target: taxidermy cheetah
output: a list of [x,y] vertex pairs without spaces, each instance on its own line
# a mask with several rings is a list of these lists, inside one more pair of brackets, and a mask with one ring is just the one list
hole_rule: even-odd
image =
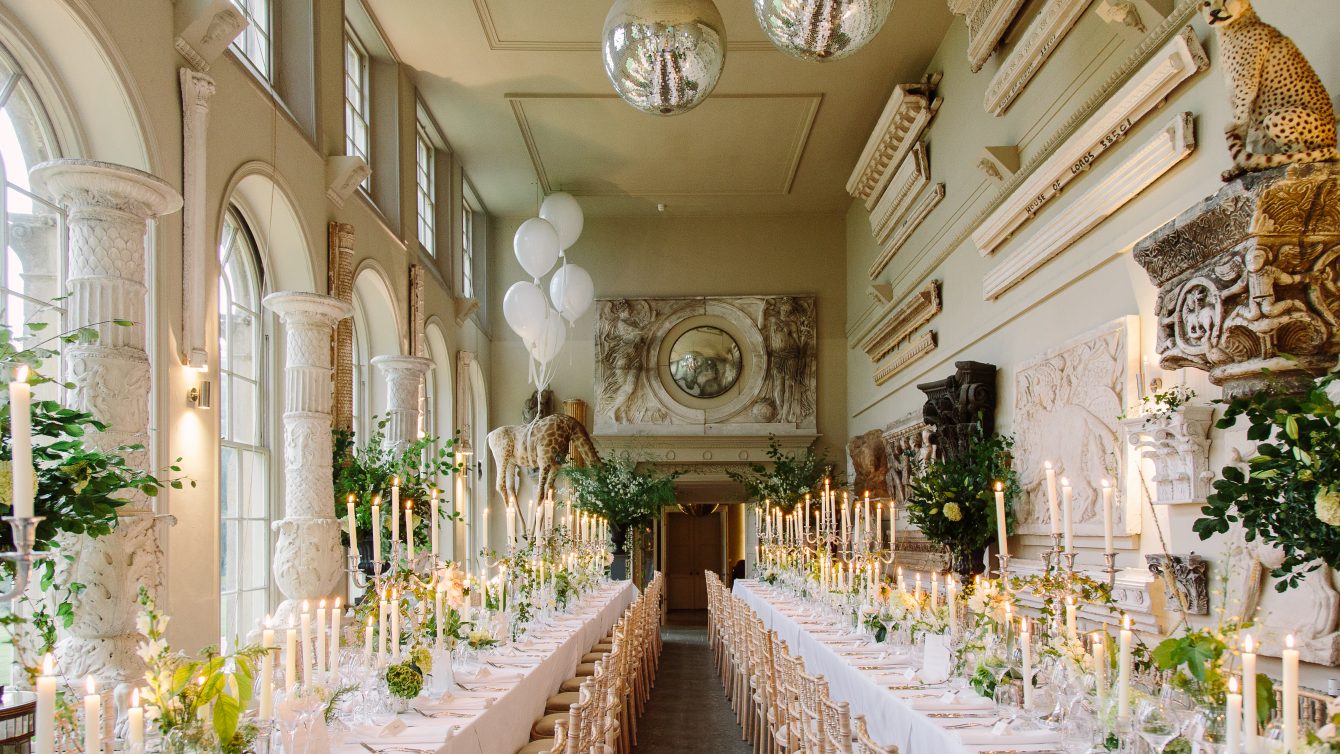
[[1333,106],[1321,81],[1293,41],[1259,18],[1249,0],[1203,0],[1203,14],[1210,26],[1216,30],[1230,92],[1231,120],[1225,134],[1234,167],[1223,174],[1225,182],[1247,171],[1262,170],[1290,163],[1318,162],[1337,159],[1337,129]]

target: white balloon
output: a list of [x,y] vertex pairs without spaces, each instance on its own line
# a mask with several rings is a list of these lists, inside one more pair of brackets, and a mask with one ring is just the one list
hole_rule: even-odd
[[541,218],[531,218],[520,224],[514,236],[514,253],[524,270],[534,278],[538,279],[548,273],[558,259],[560,251],[558,233],[553,225]]
[[566,337],[566,325],[561,315],[552,309],[546,309],[540,334],[534,339],[529,348],[531,355],[542,364],[547,364],[560,352],[565,343]]
[[551,299],[555,308],[570,322],[575,322],[593,304],[594,294],[594,285],[589,273],[576,264],[568,263],[557,270],[551,280],[549,288]]
[[560,249],[565,250],[571,247],[581,234],[584,224],[584,216],[580,205],[573,196],[565,192],[557,192],[546,196],[541,205],[539,216],[548,221],[558,232]]
[[503,311],[505,319],[511,329],[524,340],[532,340],[540,334],[548,304],[541,289],[530,281],[517,281],[506,291],[503,302]]

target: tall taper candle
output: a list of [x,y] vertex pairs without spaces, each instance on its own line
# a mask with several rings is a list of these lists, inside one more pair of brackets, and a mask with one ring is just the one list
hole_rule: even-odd
[[54,754],[54,742],[57,678],[55,674],[53,656],[49,653],[44,656],[41,674],[37,679],[36,686],[37,695],[34,746],[34,754]]
[[1044,461],[1044,468],[1050,519],[1050,528],[1053,535],[1061,533],[1060,513],[1057,495],[1056,476],[1055,469],[1050,461]]
[[400,509],[400,501],[399,478],[393,477],[391,493],[390,510],[392,548],[395,548],[400,539],[399,513]]
[[131,705],[127,712],[127,719],[126,726],[128,749],[129,754],[140,754],[144,753],[145,735],[145,726],[144,709],[141,704],[139,694],[139,689],[133,689],[131,697]]
[[261,646],[266,650],[261,659],[261,667],[259,687],[258,718],[263,721],[270,721],[273,717],[273,682],[275,635],[274,631],[270,624],[270,617],[266,616],[263,626]]
[[1002,556],[1008,556],[1007,531],[1007,523],[1003,483],[998,481],[995,485],[994,491],[997,523],[998,547],[998,554]]
[[1025,616],[1022,620],[1020,639],[1019,639],[1022,657],[1023,709],[1028,710],[1031,706],[1033,693],[1032,672],[1032,645],[1029,619]]
[[375,561],[382,561],[382,528],[380,498],[379,496],[374,496],[371,506],[371,524],[373,540],[373,550],[372,559]]
[[1123,615],[1122,622],[1122,628],[1119,635],[1119,653],[1118,704],[1118,720],[1130,718],[1130,705],[1132,658],[1132,642],[1133,636],[1130,626],[1130,619],[1128,615]]
[[1114,516],[1113,505],[1113,491],[1108,480],[1104,478],[1101,483],[1103,514],[1104,538],[1104,553],[1115,552],[1114,545],[1114,533],[1113,520]]
[[286,687],[290,689],[298,684],[297,662],[298,656],[298,633],[294,618],[290,615],[289,625],[286,632],[285,659],[285,676],[284,680]]
[[85,754],[100,754],[102,747],[102,700],[101,695],[97,693],[96,682],[91,675],[87,677],[86,686],[87,693],[84,699],[84,709],[85,713],[84,722],[84,748]]
[[1294,752],[1298,750],[1299,736],[1299,668],[1300,652],[1294,648],[1295,642],[1293,635],[1289,634],[1286,638],[1285,647],[1281,654],[1283,685],[1281,717],[1283,721],[1283,738],[1286,752]]
[[1222,754],[1240,754],[1240,749],[1243,697],[1238,692],[1238,685],[1236,676],[1230,676],[1228,685],[1225,708],[1225,747]]
[[325,630],[327,611],[325,599],[321,599],[318,603],[314,627],[316,644],[315,651],[315,678],[324,679],[328,654]]
[[430,551],[431,557],[434,563],[438,562],[439,552],[439,510],[438,491],[435,487],[431,492],[430,505]]
[[1073,490],[1068,479],[1064,477],[1061,480],[1064,551],[1073,553]]
[[35,494],[32,455],[31,418],[31,388],[28,382],[28,366],[19,366],[9,386],[11,413],[11,447],[12,457],[13,515],[20,518],[31,518],[34,514],[34,498]]
[[357,525],[355,511],[355,495],[351,493],[348,496],[346,504],[347,529],[349,540],[349,547],[352,553],[358,555],[357,530]]
[[342,599],[336,596],[330,615],[329,656],[328,669],[333,676],[337,674],[340,666],[341,642],[341,629],[343,613]]
[[1095,681],[1098,712],[1100,719],[1105,713],[1105,709],[1108,692],[1108,659],[1105,632],[1097,631],[1093,635],[1093,655],[1095,663]]
[[300,619],[302,654],[301,662],[303,683],[304,687],[312,687],[313,680],[312,634],[311,616],[309,602],[303,601]]
[[414,544],[413,500],[407,500],[404,507],[405,525],[406,531],[405,533],[407,558],[412,561],[415,557]]
[[1257,691],[1256,677],[1257,673],[1257,656],[1254,651],[1255,647],[1251,635],[1247,634],[1244,638],[1242,652],[1243,706],[1243,748],[1246,754],[1258,754],[1259,743],[1257,733],[1258,724],[1257,701],[1256,697]]

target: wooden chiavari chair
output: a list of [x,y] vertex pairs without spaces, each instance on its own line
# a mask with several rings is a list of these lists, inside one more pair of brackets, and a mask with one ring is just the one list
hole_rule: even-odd
[[852,754],[852,730],[849,711],[849,705],[845,702],[838,702],[832,699],[825,684],[821,690],[820,703],[822,708],[823,740],[822,754]]
[[873,740],[870,736],[864,716],[858,714],[853,721],[854,734],[853,741],[853,754],[898,754],[898,748],[892,745],[887,747],[882,746]]

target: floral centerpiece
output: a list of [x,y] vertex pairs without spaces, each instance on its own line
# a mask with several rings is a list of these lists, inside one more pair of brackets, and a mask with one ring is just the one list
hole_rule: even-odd
[[674,481],[684,472],[678,471],[662,474],[639,468],[641,464],[627,452],[610,454],[601,463],[587,466],[565,465],[562,472],[571,484],[573,497],[578,508],[605,518],[610,524],[616,552],[625,552],[624,532],[630,528],[646,524],[660,515],[661,509],[675,500]]
[[788,511],[807,496],[816,494],[825,478],[831,475],[831,464],[825,454],[816,454],[808,448],[794,454],[784,453],[774,434],[770,439],[766,454],[771,463],[771,467],[760,464],[751,464],[745,471],[727,470],[728,477],[744,486],[748,500],[758,504],[768,501]]
[[1285,557],[1271,573],[1280,592],[1297,585],[1307,574],[1323,565],[1340,569],[1340,409],[1340,371],[1320,379],[1311,391],[1302,396],[1280,395],[1263,391],[1232,400],[1217,426],[1224,430],[1246,421],[1248,439],[1257,442],[1256,453],[1247,460],[1247,471],[1235,466],[1224,467],[1193,528],[1203,540],[1229,531],[1233,524],[1242,526],[1247,541],[1260,539],[1279,548]]
[[954,569],[966,579],[982,570],[981,555],[997,531],[994,491],[997,482],[1003,485],[1006,502],[1007,530],[1013,527],[1013,504],[1020,492],[1017,475],[1011,466],[1012,439],[1002,435],[984,436],[979,424],[972,432],[966,451],[960,455],[941,457],[924,464],[910,486],[906,502],[909,521],[920,529],[928,539],[946,548],[953,555]]

